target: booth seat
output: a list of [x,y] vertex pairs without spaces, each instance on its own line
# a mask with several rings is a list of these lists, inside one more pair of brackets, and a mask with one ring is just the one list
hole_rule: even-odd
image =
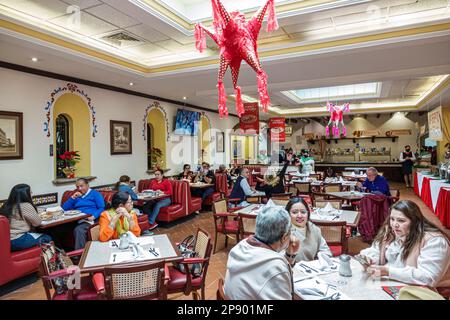
[[[148,230],[150,226],[148,220],[148,216],[145,214],[141,214],[143,215],[138,216],[138,220],[139,226],[142,232],[143,231]],[[111,204],[112,199],[113,195],[117,192],[114,190],[100,190],[99,192],[101,193],[104,199],[106,205],[107,203]],[[69,199],[76,191],[77,190],[69,190],[65,191],[62,197],[61,204],[61,205]]]
[[9,222],[7,218],[1,215],[0,216],[0,286],[16,279],[20,278],[38,271],[40,260],[41,249],[37,246],[29,249],[13,252],[11,252],[10,239],[10,231]]
[[214,202],[219,200],[223,198],[223,195],[227,193],[228,186],[227,185],[227,175],[223,173],[216,173],[215,176],[216,180],[215,181],[215,190],[213,194],[204,200],[203,205],[212,205]]
[[[159,222],[165,222],[169,223],[184,217],[192,213],[189,209],[189,195],[190,197],[189,183],[186,181],[173,180],[169,180],[172,186],[171,205],[161,208],[156,220]],[[138,190],[141,191],[149,188],[151,183],[151,179],[147,179],[138,181]]]

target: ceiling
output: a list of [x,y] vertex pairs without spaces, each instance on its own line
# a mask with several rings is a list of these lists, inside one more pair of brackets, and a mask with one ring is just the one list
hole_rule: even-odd
[[[377,82],[381,83],[381,91],[376,98],[351,99],[351,108],[355,113],[368,112],[417,111],[449,100],[450,48],[450,0],[432,0],[350,1],[305,0],[301,1],[276,1],[280,29],[272,34],[261,31],[259,45],[262,64],[269,76],[269,88],[272,105],[270,114],[293,117],[324,115],[326,99],[311,104],[286,97],[283,91]],[[0,60],[129,89],[176,100],[186,97],[189,103],[216,110],[217,106],[216,78],[218,50],[214,43],[209,41],[206,53],[200,54],[194,48],[193,26],[200,19],[208,26],[211,12],[210,1],[204,0],[101,0],[0,0]],[[239,82],[243,93],[257,99],[256,76],[247,65],[242,66]],[[249,18],[264,0],[224,1],[225,7],[230,11],[237,8],[246,12]],[[229,73],[225,83],[228,95],[233,93]],[[230,111],[235,111],[231,97],[228,104]],[[39,57],[39,62],[32,62],[30,57]]]

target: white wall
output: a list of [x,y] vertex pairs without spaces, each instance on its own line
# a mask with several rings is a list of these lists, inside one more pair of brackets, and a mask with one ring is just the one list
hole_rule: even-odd
[[[402,114],[395,114],[391,117],[387,114],[381,114],[379,118],[374,114],[367,115],[367,118],[361,117],[356,117],[352,120],[347,117],[343,118],[347,128],[347,137],[353,137],[353,131],[360,130],[379,130],[382,136],[385,132],[391,130],[410,129],[412,133],[411,135],[400,136],[394,143],[389,139],[376,139],[374,144],[369,140],[359,140],[360,146],[368,148],[375,147],[379,148],[384,147],[391,148],[392,158],[398,158],[405,145],[411,145],[412,150],[416,151],[418,141],[417,136],[418,130],[417,123],[419,119],[418,113],[409,113],[406,117]],[[318,145],[308,145],[304,137],[301,144],[296,144],[296,136],[302,136],[304,127],[304,133],[313,133],[319,136],[325,135],[325,127],[317,122],[313,121],[305,126],[295,127],[292,137],[286,144],[287,147],[293,147],[297,152],[304,148],[313,148],[318,150]],[[337,145],[333,140],[329,145],[327,144],[326,148],[339,148],[343,149],[348,148],[356,148],[352,140],[340,140]],[[375,161],[389,161],[389,157],[365,157],[360,160]],[[335,157],[334,161],[353,161],[353,158],[345,157]]]
[[[12,186],[18,183],[26,183],[31,185],[34,194],[38,194],[50,192],[59,192],[61,197],[62,192],[73,187],[73,185],[56,186],[51,182],[54,178],[54,159],[49,154],[49,147],[53,142],[53,136],[47,137],[43,130],[45,115],[44,107],[54,89],[60,86],[65,86],[67,82],[0,68],[0,110],[23,112],[24,140],[24,158],[20,160],[0,160],[0,199],[6,198]],[[154,102],[153,100],[77,84],[79,88],[84,90],[91,97],[96,113],[96,122],[98,126],[98,132],[95,138],[91,138],[91,175],[98,177],[91,183],[95,185],[108,184],[116,181],[120,175],[127,174],[134,180],[150,177],[147,173],[146,142],[142,136],[143,121],[146,107]],[[172,135],[177,109],[183,107],[166,103],[160,102],[161,106],[167,113],[169,125],[170,140],[167,144],[167,167],[172,170],[167,174],[174,174],[181,171],[183,163],[197,164],[198,159],[191,155],[199,154],[190,150],[197,150],[198,144],[197,137],[178,136]],[[110,155],[110,120],[132,121],[133,154],[129,155]],[[207,117],[211,120],[211,125],[213,129],[225,131],[225,153],[215,153],[215,134],[213,130],[210,156],[215,167],[222,163],[229,163],[230,156],[229,152],[230,148],[229,129],[237,123],[238,118],[220,119],[218,113],[206,112]]]

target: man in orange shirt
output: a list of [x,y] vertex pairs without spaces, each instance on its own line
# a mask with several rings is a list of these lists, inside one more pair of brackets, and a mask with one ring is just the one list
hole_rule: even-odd
[[141,232],[136,214],[133,210],[133,202],[129,194],[124,192],[118,192],[112,196],[112,208],[103,212],[100,217],[99,222],[100,227],[99,240],[105,242],[114,239],[118,239],[123,234],[130,231],[136,236],[140,236]]

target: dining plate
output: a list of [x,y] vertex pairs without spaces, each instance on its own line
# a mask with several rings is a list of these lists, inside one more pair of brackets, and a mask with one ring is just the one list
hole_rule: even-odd
[[76,215],[81,213],[81,211],[79,210],[67,210],[69,211],[65,211],[64,214],[67,215]]

